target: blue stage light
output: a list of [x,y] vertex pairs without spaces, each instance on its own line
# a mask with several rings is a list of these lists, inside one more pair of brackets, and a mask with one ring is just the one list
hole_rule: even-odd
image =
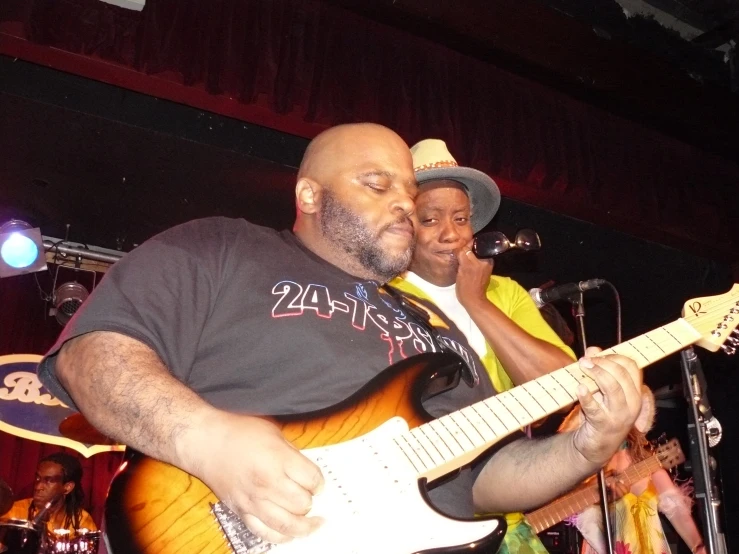
[[0,227],[0,277],[4,277],[40,271],[47,269],[44,253],[43,241],[39,228],[32,228],[28,223],[18,220],[11,220]]
[[39,252],[37,247],[33,240],[15,231],[6,239],[0,248],[0,255],[5,263],[14,268],[19,269],[26,268],[32,265],[38,257]]

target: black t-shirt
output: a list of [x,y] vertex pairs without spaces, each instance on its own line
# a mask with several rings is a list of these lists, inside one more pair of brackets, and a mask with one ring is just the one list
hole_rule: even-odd
[[[209,218],[180,225],[149,240],[116,263],[68,325],[39,368],[40,379],[60,398],[71,406],[72,401],[54,377],[53,368],[57,352],[66,340],[95,330],[116,331],[139,340],[151,347],[175,376],[215,406],[227,410],[266,415],[297,414],[331,406],[351,395],[390,364],[417,353],[438,350],[426,330],[400,308],[394,298],[378,287],[378,282],[355,278],[313,254],[289,231],[280,232],[235,219]],[[495,394],[480,362],[462,335],[451,329],[440,329],[442,336],[479,372],[480,383],[472,388],[463,384],[426,402],[427,411],[437,417]],[[472,516],[470,486],[476,474],[467,470],[451,482],[431,491],[442,510],[457,516]]]

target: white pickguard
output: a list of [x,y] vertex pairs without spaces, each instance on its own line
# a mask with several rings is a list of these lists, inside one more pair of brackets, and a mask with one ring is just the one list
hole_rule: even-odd
[[310,515],[323,517],[324,523],[320,529],[308,537],[294,540],[289,543],[251,548],[246,553],[268,551],[275,554],[409,554],[425,550],[475,543],[496,530],[499,524],[496,520],[465,522],[452,520],[438,513],[428,506],[419,492],[417,472],[392,440],[409,429],[403,418],[395,417],[367,434],[352,440],[332,446],[303,450],[302,452],[320,467],[325,479],[325,487],[322,493],[314,497],[314,503]]

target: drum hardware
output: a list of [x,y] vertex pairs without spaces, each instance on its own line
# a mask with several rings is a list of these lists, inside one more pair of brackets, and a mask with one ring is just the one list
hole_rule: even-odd
[[42,543],[42,534],[38,526],[26,520],[16,519],[2,519],[0,523],[0,553],[7,554],[39,554]]
[[73,535],[69,530],[61,529],[47,531],[43,525],[20,519],[0,519],[0,554],[63,554],[70,553],[97,554],[100,540],[100,532],[86,529],[80,529]]

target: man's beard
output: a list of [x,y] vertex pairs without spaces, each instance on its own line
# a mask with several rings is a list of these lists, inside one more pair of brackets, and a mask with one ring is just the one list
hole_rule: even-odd
[[415,241],[403,252],[395,256],[383,250],[380,241],[381,235],[392,225],[406,221],[408,217],[402,217],[383,228],[375,234],[369,229],[366,223],[360,215],[353,212],[345,206],[328,190],[324,189],[323,193],[321,215],[321,231],[325,238],[335,243],[347,254],[354,258],[363,267],[378,277],[382,282],[386,282],[406,270],[412,259]]

